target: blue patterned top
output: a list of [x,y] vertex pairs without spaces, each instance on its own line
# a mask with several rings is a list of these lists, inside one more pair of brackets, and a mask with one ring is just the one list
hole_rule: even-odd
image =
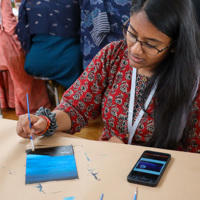
[[16,28],[16,32],[21,43],[23,48],[27,51],[30,49],[31,44],[31,40],[30,35],[37,34],[48,34],[61,37],[69,38],[79,36],[80,32],[80,8],[78,0],[64,0],[66,1],[60,0],[22,0],[22,2],[19,11],[19,21]]
[[85,69],[93,58],[104,46],[113,41],[119,40],[123,38],[122,29],[122,24],[128,19],[130,15],[130,11],[132,0],[79,0],[81,9],[81,44],[83,55],[83,65]]

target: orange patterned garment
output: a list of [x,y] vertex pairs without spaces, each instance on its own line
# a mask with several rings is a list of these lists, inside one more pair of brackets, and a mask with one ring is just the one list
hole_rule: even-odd
[[17,22],[15,17],[12,12],[11,0],[1,0],[0,3],[1,15],[2,23],[0,29],[0,70],[7,70],[0,73],[0,97],[1,107],[4,108],[10,107],[11,108],[15,108],[16,114],[19,115],[27,113],[26,97],[26,93],[30,94],[29,95],[29,99],[30,111],[32,113],[36,111],[40,106],[50,107],[50,104],[45,83],[44,81],[35,79],[31,76],[27,75],[24,69],[25,55],[23,50],[19,42],[15,33],[15,29]]

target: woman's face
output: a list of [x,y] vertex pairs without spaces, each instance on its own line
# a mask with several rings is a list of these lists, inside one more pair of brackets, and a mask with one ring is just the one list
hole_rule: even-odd
[[[141,10],[141,12],[135,14],[131,16],[130,20],[130,24],[128,28],[128,32],[132,33],[127,35],[127,39],[128,51],[130,65],[135,68],[138,69],[138,73],[149,76],[153,73],[153,69],[168,55],[169,51],[170,48],[167,48],[166,47],[171,44],[172,40],[172,39],[160,31],[149,21],[147,16],[145,12]],[[160,50],[165,48],[166,48],[164,51],[161,52],[154,56],[149,54],[144,51],[142,47],[140,42],[132,43],[130,38],[128,38],[132,35],[134,36],[140,41],[145,42],[145,45],[147,48],[149,43],[150,47],[149,47],[151,52],[151,47],[152,46],[155,47]]]

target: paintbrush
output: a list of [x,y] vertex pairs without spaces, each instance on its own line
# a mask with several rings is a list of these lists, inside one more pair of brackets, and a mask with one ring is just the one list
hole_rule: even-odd
[[104,193],[102,193],[101,198],[100,200],[103,200]]
[[[31,126],[30,113],[29,106],[28,93],[26,94],[27,100],[27,106],[28,112],[29,126],[31,130]],[[32,152],[35,152],[34,143],[33,142],[33,138],[31,135],[31,139],[30,137],[31,140],[32,150]]]

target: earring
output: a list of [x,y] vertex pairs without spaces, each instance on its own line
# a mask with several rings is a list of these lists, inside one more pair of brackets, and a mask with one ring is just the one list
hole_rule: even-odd
[[175,49],[171,49],[170,52],[173,53],[175,52]]

